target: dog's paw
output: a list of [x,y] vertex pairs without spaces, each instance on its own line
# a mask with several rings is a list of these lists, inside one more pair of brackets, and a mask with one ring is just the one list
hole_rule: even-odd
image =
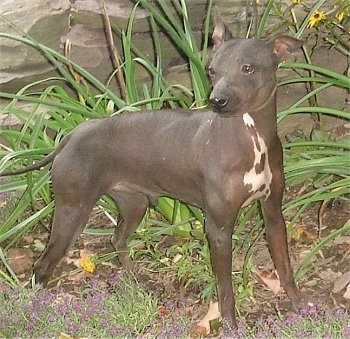
[[130,271],[133,271],[134,269],[134,264],[128,254],[129,253],[121,253],[118,255],[118,259],[123,269]]

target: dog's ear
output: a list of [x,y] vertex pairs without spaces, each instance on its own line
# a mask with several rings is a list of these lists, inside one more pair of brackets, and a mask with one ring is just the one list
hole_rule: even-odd
[[303,45],[303,41],[289,36],[283,35],[282,35],[275,38],[274,39],[272,43],[273,51],[274,55],[275,53],[280,61],[286,58],[288,54],[292,53],[294,51],[299,48]]
[[214,18],[215,25],[214,30],[212,35],[213,45],[213,50],[215,51],[220,47],[223,42],[232,39],[232,34],[225,24],[224,23],[221,17],[218,13],[217,9],[216,8],[215,20]]

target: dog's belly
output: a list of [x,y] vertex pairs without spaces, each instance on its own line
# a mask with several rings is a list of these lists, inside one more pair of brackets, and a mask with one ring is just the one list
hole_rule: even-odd
[[[204,208],[201,188],[200,190],[201,185],[193,180],[197,177],[193,176],[194,179],[184,175],[180,176],[170,175],[166,170],[162,171],[163,175],[155,177],[151,175],[152,169],[145,169],[144,167],[141,176],[135,175],[131,177],[118,173],[116,182],[115,180],[109,189],[119,192],[136,193],[141,193],[147,197],[151,205],[156,206],[159,198],[164,196],[174,198],[200,208]],[[156,173],[156,169],[154,169],[152,173]]]
[[251,168],[245,172],[243,179],[243,183],[245,187],[248,187],[248,191],[250,195],[243,205],[246,206],[258,199],[265,200],[268,198],[271,192],[270,187],[272,180],[272,174],[269,159],[268,149],[264,139],[260,135],[255,127],[255,123],[252,117],[247,112],[243,116],[243,120],[252,142],[254,155],[254,160]]
[[201,198],[202,196],[201,192],[197,191],[192,191],[184,189],[177,193],[176,190],[172,190],[164,189],[158,186],[141,184],[134,183],[130,182],[120,182],[113,185],[110,189],[117,192],[136,193],[142,193],[148,198],[149,202],[152,206],[156,206],[158,202],[158,197],[167,197],[174,198],[189,204],[200,208],[204,208],[203,203]]

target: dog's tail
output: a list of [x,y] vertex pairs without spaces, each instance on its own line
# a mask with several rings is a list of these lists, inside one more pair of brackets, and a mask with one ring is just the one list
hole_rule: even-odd
[[15,170],[1,171],[0,172],[0,177],[3,176],[8,176],[22,174],[30,171],[37,170],[43,167],[54,160],[54,159],[62,150],[68,142],[71,136],[69,132],[62,140],[56,149],[44,157],[44,158],[37,162],[33,164]]

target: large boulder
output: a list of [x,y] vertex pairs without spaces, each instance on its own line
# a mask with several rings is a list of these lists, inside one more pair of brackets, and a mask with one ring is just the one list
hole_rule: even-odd
[[[39,42],[57,50],[59,47],[60,36],[67,33],[69,29],[69,20],[70,0],[38,0],[24,1],[2,0],[1,7],[0,32],[21,35],[27,35]],[[6,38],[0,38],[1,59],[0,60],[0,84],[2,91],[15,91],[30,81],[37,79],[37,75],[49,72],[53,67],[38,51],[19,42]]]
[[[71,59],[88,70],[101,81],[105,83],[114,69],[110,59],[110,53],[102,14],[103,12],[102,2],[95,0],[34,0],[28,1],[2,0],[0,11],[0,32],[22,35],[26,34],[42,44],[62,53],[65,42],[69,40],[71,47]],[[0,38],[1,57],[0,62],[0,84],[2,91],[15,92],[28,83],[53,75],[57,75],[52,64],[48,61],[34,49],[23,44],[7,38]],[[152,40],[148,20],[148,12],[138,7],[135,15],[133,27],[133,42],[144,54],[152,59],[154,55]],[[111,25],[115,31],[126,28],[132,10],[136,2],[132,0],[105,0],[106,8]],[[200,31],[204,16],[206,0],[193,0],[188,3],[188,12],[194,27]],[[162,36],[163,58],[172,59],[178,52],[164,33]],[[114,33],[115,43],[121,54],[121,44],[118,35]],[[143,73],[139,72],[139,76],[143,77]]]

